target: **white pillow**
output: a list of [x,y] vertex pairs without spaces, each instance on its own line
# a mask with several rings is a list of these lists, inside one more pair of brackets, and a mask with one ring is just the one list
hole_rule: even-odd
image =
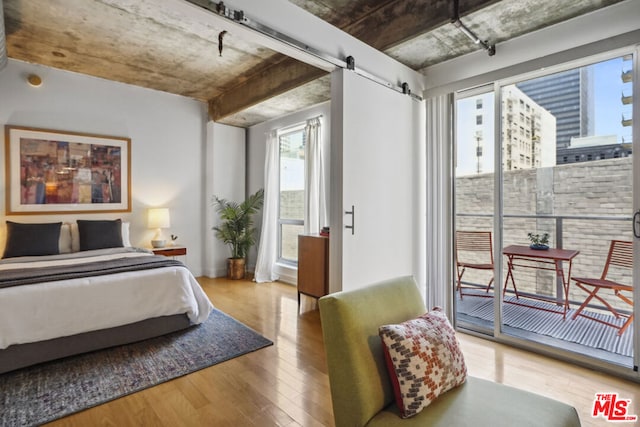
[[[78,252],[80,249],[80,244],[79,233],[77,223],[70,223],[71,247],[71,252]],[[131,247],[129,232],[130,224],[129,222],[122,222],[122,228],[121,228],[123,247]]]
[[130,223],[128,222],[122,222],[121,230],[123,246],[126,247],[131,247],[129,231],[130,227]]
[[59,253],[68,253],[72,252],[71,224],[67,223],[63,223],[60,230],[59,247]]

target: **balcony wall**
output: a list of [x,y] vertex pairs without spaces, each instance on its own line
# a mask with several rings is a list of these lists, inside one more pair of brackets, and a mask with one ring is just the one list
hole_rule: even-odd
[[[563,248],[580,250],[580,254],[574,259],[572,276],[600,276],[606,258],[610,239],[631,240],[632,192],[632,157],[568,164],[545,168],[510,171],[504,172],[503,186],[504,194],[504,246],[512,244],[529,244],[527,232],[550,234],[550,246],[557,247],[556,216],[579,216],[579,219],[567,218],[562,219],[559,230]],[[466,214],[493,214],[494,174],[480,174],[456,178],[456,227],[460,230],[493,230],[493,217],[473,217]],[[548,296],[556,296],[556,283],[553,272],[519,268],[516,272],[517,289]],[[469,271],[464,276],[465,281],[486,283],[489,277],[486,273]],[[584,293],[572,286],[570,293],[570,300],[584,301]],[[631,278],[629,273],[615,272],[617,279],[630,284]],[[603,220],[582,217],[620,217],[626,220]],[[554,218],[523,218],[516,215],[554,216]],[[609,300],[617,305],[618,299],[614,297]]]

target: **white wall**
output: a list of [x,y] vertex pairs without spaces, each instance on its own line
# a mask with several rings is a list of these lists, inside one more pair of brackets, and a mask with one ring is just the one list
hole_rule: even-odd
[[245,129],[209,122],[207,126],[207,192],[204,203],[208,203],[205,234],[206,238],[205,247],[205,274],[209,277],[221,277],[226,275],[226,260],[231,255],[229,247],[217,239],[212,227],[219,224],[219,216],[211,202],[214,195],[220,198],[242,202],[246,196],[245,173],[246,158],[245,151]]
[[[253,126],[248,129],[247,136],[247,193],[251,194],[264,186],[264,171],[266,139],[269,132],[304,122],[308,119],[322,115],[324,145],[328,148],[331,125],[331,107],[329,101],[289,115],[267,121]],[[277,271],[282,281],[293,284],[297,284],[297,269],[282,265],[278,265]],[[256,253],[255,247],[248,260],[250,268],[255,267]],[[260,230],[263,216],[259,215],[256,218],[256,224]],[[329,167],[330,150],[326,148],[325,153],[327,160],[327,167]],[[328,182],[325,188],[329,188]]]
[[[101,218],[113,219],[118,218],[131,222],[131,240],[133,245],[148,246],[154,231],[147,229],[147,208],[152,207],[169,207],[171,215],[171,228],[165,231],[179,236],[178,243],[188,247],[186,262],[195,275],[202,275],[205,219],[204,185],[205,181],[205,126],[207,118],[206,105],[192,99],[18,61],[10,60],[7,68],[0,72],[0,123],[40,128],[127,137],[131,138],[131,179],[132,213],[73,215],[51,215],[5,216],[5,172],[4,149],[0,155],[0,179],[3,183],[0,190],[0,247],[4,248],[5,232],[4,221],[33,222],[74,221],[78,218],[96,219]],[[30,72],[42,76],[43,84],[40,88],[29,87],[24,79]]]

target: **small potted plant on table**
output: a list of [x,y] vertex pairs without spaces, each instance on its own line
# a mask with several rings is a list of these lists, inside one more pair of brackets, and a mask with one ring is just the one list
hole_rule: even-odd
[[253,226],[253,215],[259,211],[263,204],[264,191],[261,189],[241,203],[231,201],[214,196],[213,201],[222,222],[213,228],[216,233],[216,237],[229,246],[231,252],[231,256],[227,261],[227,278],[236,280],[245,278],[245,271],[246,257],[250,248],[256,243],[255,230]]
[[548,250],[549,248],[548,244],[549,240],[549,234],[545,233],[541,235],[539,234],[535,234],[531,233],[528,233],[528,237],[531,242],[530,248],[536,250]]

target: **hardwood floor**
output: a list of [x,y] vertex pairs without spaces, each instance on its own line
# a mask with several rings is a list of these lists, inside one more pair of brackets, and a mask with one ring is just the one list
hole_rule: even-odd
[[[303,296],[301,309],[298,315],[296,288],[285,284],[258,284],[248,281],[199,278],[200,283],[216,307],[251,327],[273,341],[274,345],[151,388],[84,411],[49,424],[53,426],[228,426],[297,426],[333,426],[333,419],[319,316],[314,299]],[[564,401],[577,407],[584,427],[608,425],[604,420],[590,418],[595,392],[616,392],[623,398],[632,400],[631,414],[640,414],[640,387],[634,383],[464,334],[458,334],[470,375],[497,381]]]

